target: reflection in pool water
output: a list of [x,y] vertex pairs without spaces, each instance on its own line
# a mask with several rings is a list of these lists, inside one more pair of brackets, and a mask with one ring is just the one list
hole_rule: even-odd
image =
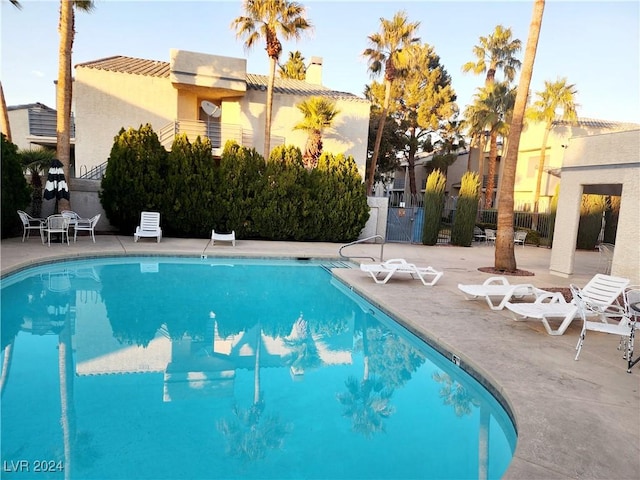
[[501,478],[515,449],[515,431],[504,410],[478,383],[331,276],[327,267],[315,262],[228,260],[144,257],[66,262],[35,268],[2,280],[2,469],[13,478],[32,478],[35,466],[46,469],[37,478],[115,479],[120,478],[255,478],[266,479],[307,478],[330,479]]

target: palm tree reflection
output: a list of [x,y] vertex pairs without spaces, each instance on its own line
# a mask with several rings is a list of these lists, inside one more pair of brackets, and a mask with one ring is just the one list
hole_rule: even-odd
[[281,448],[286,435],[291,429],[290,425],[286,424],[275,414],[264,414],[265,404],[260,387],[260,357],[262,341],[262,328],[258,324],[257,329],[255,352],[254,379],[254,396],[252,405],[245,410],[236,405],[233,409],[234,417],[220,419],[217,424],[217,428],[225,437],[227,441],[226,452],[231,456],[239,457],[243,462],[254,462],[265,457],[268,450]]

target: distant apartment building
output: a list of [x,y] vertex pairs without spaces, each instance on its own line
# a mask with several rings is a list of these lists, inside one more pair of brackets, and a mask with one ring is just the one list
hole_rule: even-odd
[[[563,121],[555,122],[547,141],[540,194],[539,211],[546,211],[560,179],[560,171],[570,139],[634,130],[640,128],[637,124],[581,118],[573,125]],[[525,210],[533,210],[537,175],[545,126],[541,123],[528,122],[523,129],[520,141],[514,193],[515,207]],[[488,145],[486,144],[481,156],[479,148],[474,148],[469,159],[469,149],[461,149],[456,160],[447,170],[446,195],[455,197],[459,194],[461,176],[468,170],[475,171],[483,170],[481,174],[483,193],[487,186],[489,157]],[[388,194],[398,199],[402,198],[409,202],[409,179],[407,162],[403,161],[395,173],[393,182],[388,190]],[[423,196],[427,177],[432,170],[430,162],[433,157],[431,154],[419,153],[416,157],[415,167],[416,189],[418,196]],[[494,181],[494,207],[500,194],[503,146],[500,140],[498,147],[498,156]]]

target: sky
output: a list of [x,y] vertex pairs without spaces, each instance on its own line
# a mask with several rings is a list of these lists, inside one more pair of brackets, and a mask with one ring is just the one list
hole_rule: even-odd
[[[511,28],[514,36],[522,41],[522,61],[533,8],[533,0],[483,1],[360,1],[302,0],[314,30],[296,42],[283,42],[282,61],[287,59],[289,51],[299,50],[307,61],[313,56],[323,57],[323,84],[332,89],[362,96],[366,85],[372,81],[363,52],[369,45],[368,36],[379,31],[381,18],[391,19],[396,12],[404,9],[410,21],[420,22],[418,34],[422,42],[432,46],[451,77],[461,111],[471,102],[484,77],[462,72],[461,65],[474,59],[472,50],[481,36],[490,35],[498,24]],[[531,87],[533,93],[544,90],[544,82],[565,78],[577,88],[578,115],[585,118],[640,123],[640,4],[637,0],[613,1],[571,1],[547,0],[544,14]],[[169,62],[169,51],[173,48],[215,55],[247,58],[247,73],[268,75],[268,59],[262,43],[247,51],[230,26],[232,20],[242,14],[242,3],[238,0],[167,1],[163,0],[143,1],[96,0],[93,12],[76,14],[76,34],[73,52],[73,64],[119,55]],[[8,0],[0,0],[1,51],[0,76],[8,106],[39,102],[54,108],[58,60],[58,0],[21,0],[22,9],[15,9]]]

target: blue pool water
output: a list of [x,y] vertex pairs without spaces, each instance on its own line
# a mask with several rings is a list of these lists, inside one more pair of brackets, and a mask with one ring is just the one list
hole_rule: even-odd
[[517,438],[511,421],[496,400],[468,375],[331,276],[329,265],[316,262],[130,257],[72,261],[33,268],[5,278],[1,289],[2,359],[1,449],[3,478],[138,479],[450,479],[501,478],[511,460]]

